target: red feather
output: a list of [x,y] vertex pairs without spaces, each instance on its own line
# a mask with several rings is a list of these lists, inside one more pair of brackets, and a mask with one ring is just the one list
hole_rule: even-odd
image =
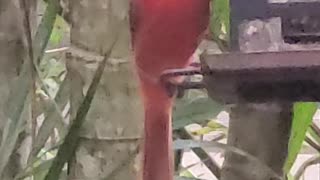
[[190,62],[190,58],[200,42],[201,37],[208,25],[209,17],[209,0],[132,0],[131,4],[130,17],[132,36],[132,41],[135,54],[136,67],[140,81],[140,85],[145,109],[145,123],[143,172],[143,180],[173,180],[173,157],[171,127],[171,111],[173,102],[172,98],[168,97],[164,87],[160,82],[160,75],[165,69],[182,68],[188,66]]

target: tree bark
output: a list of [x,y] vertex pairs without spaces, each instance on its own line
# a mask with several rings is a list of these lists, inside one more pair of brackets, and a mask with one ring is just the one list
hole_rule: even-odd
[[[263,104],[237,104],[231,108],[228,140],[227,144],[241,149],[258,158],[263,163],[271,168],[274,172],[267,171],[261,164],[251,162],[245,157],[230,152],[226,152],[223,166],[221,174],[221,180],[267,180],[276,179],[283,176],[283,168],[287,155],[289,138],[290,134],[292,115],[292,104],[280,102],[271,102]],[[278,19],[274,19],[268,22],[255,21],[245,24],[240,27],[240,38],[241,50],[245,52],[254,51],[264,51],[279,50],[282,44],[283,44],[280,31],[281,29]]]
[[81,142],[73,160],[70,164],[69,180],[94,180],[107,179],[113,180],[136,179],[137,171],[135,160],[142,128],[142,108],[137,89],[137,83],[131,60],[129,22],[128,16],[129,4],[129,0],[98,0],[90,1],[68,0],[69,13],[67,12],[71,27],[71,49],[72,57],[67,60],[67,67],[71,77],[71,117],[74,117],[75,112],[90,84],[98,63],[114,44],[111,57],[108,61],[104,74],[90,109],[88,116],[81,133]]

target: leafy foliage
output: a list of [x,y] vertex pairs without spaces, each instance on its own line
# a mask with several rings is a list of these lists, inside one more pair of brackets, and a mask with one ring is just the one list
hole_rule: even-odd
[[96,91],[104,70],[108,57],[109,58],[112,49],[110,49],[109,53],[105,55],[104,59],[99,66],[96,72],[93,80],[89,87],[88,91],[81,105],[78,110],[75,118],[72,122],[72,124],[67,135],[66,136],[63,143],[60,147],[56,156],[45,178],[45,180],[56,180],[56,179],[61,173],[63,167],[65,163],[69,161],[74,153],[78,144],[79,139],[79,135],[80,129],[85,120],[85,118],[89,110],[92,101]]
[[41,22],[40,23],[34,39],[33,49],[34,53],[34,61],[35,61],[37,65],[41,60],[44,54],[44,52],[50,38],[54,25],[56,21],[57,14],[60,14],[62,10],[60,5],[60,1],[58,0],[50,0],[48,3],[47,7]]
[[23,66],[22,71],[17,82],[15,82],[15,87],[13,92],[8,102],[8,112],[9,120],[8,120],[2,136],[2,139],[0,149],[0,175],[2,175],[5,167],[9,160],[9,158],[14,150],[16,144],[18,139],[18,137],[22,130],[25,120],[22,116],[23,112],[25,109],[27,103],[27,99],[31,88],[31,83],[32,81],[30,67],[30,61],[26,61]]
[[23,126],[26,120],[27,119],[21,115],[27,112],[28,100],[30,97],[30,92],[32,88],[33,76],[33,51],[31,39],[31,34],[29,18],[29,12],[26,5],[25,1],[20,1],[20,5],[22,12],[23,16],[22,20],[23,22],[24,34],[27,40],[28,50],[24,57],[22,56],[23,65],[20,71],[18,79],[14,84],[13,90],[10,95],[8,102],[8,107],[7,112],[8,120],[6,126],[2,135],[2,139],[0,149],[0,176],[3,176],[5,167],[8,163],[11,156],[15,150],[16,145],[20,134],[23,130]]
[[206,96],[196,95],[197,96],[186,97],[178,101],[177,100],[173,114],[173,129],[178,129],[182,128],[187,125],[193,123],[200,123],[204,121],[207,121],[214,118],[223,110],[223,106],[210,99]]
[[[44,55],[44,51],[46,47],[54,25],[56,15],[59,11],[59,9],[55,8],[58,1],[50,1],[49,5],[46,10],[35,36],[32,45],[30,39],[32,38],[28,38],[29,48],[32,48],[24,59],[25,60],[18,79],[14,84],[12,93],[8,101],[8,115],[10,119],[8,122],[6,130],[2,136],[2,142],[0,148],[1,155],[0,156],[0,173],[1,175],[16,145],[18,137],[23,129],[26,117],[22,117],[22,113],[26,110],[30,102],[30,98],[29,94],[35,79],[31,75],[33,71],[32,67],[38,70],[35,72],[39,74],[38,64]],[[32,159],[32,152],[28,161],[27,168],[16,176],[16,179],[20,179],[32,175],[36,179],[40,179],[45,173],[44,168],[45,170],[50,161],[43,161],[38,158]],[[30,24],[26,23],[25,29],[27,29],[26,36],[31,37],[29,29]],[[39,148],[39,151],[35,151],[34,155],[36,156],[45,143],[42,143]],[[37,74],[36,75],[40,80],[40,84],[42,84],[42,79],[44,76]],[[50,76],[53,77],[56,72],[47,73],[46,77]],[[54,106],[56,106],[55,101],[51,99],[50,103]],[[41,87],[45,89],[44,94],[47,94],[46,87]],[[28,17],[27,15],[24,20],[26,22]],[[57,112],[60,117],[62,112]],[[52,111],[56,112],[56,107]],[[44,134],[40,133],[38,137]],[[56,69],[62,68],[60,67]]]
[[229,0],[212,0],[211,3],[211,10],[210,27],[211,35],[214,41],[218,44],[220,49],[223,51],[228,49],[229,45],[230,21],[230,15]]

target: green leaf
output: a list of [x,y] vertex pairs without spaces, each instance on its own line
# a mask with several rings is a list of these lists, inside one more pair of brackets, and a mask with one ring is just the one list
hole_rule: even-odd
[[41,162],[38,166],[31,168],[30,169],[30,170],[24,173],[23,176],[19,177],[19,179],[23,179],[27,177],[34,176],[34,178],[35,180],[38,179],[38,180],[43,179],[48,170],[52,163],[52,159],[49,160],[48,160]]
[[216,130],[223,129],[227,128],[222,124],[218,122],[216,121],[218,120],[213,119],[215,120],[211,120],[207,123],[207,127],[209,127]]
[[[40,155],[36,157],[31,161],[33,162],[28,162],[28,163],[24,169],[19,172],[15,177],[14,180],[24,180],[28,177],[36,174],[35,172],[45,171],[45,175],[51,164],[54,157],[59,146],[62,142],[60,140],[56,145],[46,150],[43,148],[39,154]],[[37,168],[41,169],[42,170],[37,170]],[[49,164],[49,167],[46,166]],[[43,180],[44,176],[43,177],[41,180]],[[48,168],[43,168],[46,167]]]
[[[30,154],[28,162],[34,157],[36,157],[52,133],[55,127],[60,126],[58,125],[62,126],[62,122],[60,118],[63,115],[56,111],[54,104],[50,104],[50,106],[46,110],[45,114],[45,118],[42,124],[34,141],[33,148]],[[68,100],[68,98],[66,98],[68,92],[67,79],[68,78],[66,78],[61,85],[59,90],[54,100],[57,104],[59,107],[63,107],[67,104]],[[66,134],[60,134],[62,136]]]
[[193,178],[195,178],[190,171],[186,170],[180,173],[181,178],[182,177]]
[[4,170],[4,169],[8,162],[11,155],[14,150],[19,135],[24,126],[25,118],[21,116],[26,108],[28,96],[31,88],[31,84],[32,80],[31,75],[30,65],[31,61],[30,60],[24,62],[20,75],[15,83],[9,98],[7,106],[8,106],[8,110],[6,112],[8,116],[8,120],[4,129],[0,149],[0,177]]
[[61,41],[63,37],[64,31],[65,28],[66,30],[66,24],[61,16],[57,16],[56,19],[50,38],[50,42],[52,45],[56,45],[60,44]]
[[214,40],[218,45],[221,50],[225,50],[228,46],[229,39],[230,19],[229,17],[230,15],[229,0],[212,0],[211,3],[211,9],[210,26],[210,30],[212,37]]
[[[53,25],[55,18],[56,13],[55,8],[53,8],[52,4],[59,4],[59,1],[55,0],[50,1],[51,8],[48,7],[49,10],[46,11],[45,16],[42,20],[39,27],[33,42],[34,42],[32,46],[34,48],[29,53],[30,58],[26,58],[19,77],[13,89],[12,93],[8,102],[8,115],[9,119],[2,137],[2,142],[0,148],[0,175],[2,174],[12,152],[15,146],[19,135],[22,129],[24,121],[24,118],[21,116],[25,108],[25,105],[32,85],[31,68],[32,60],[36,60],[40,61],[43,55],[44,50],[47,44],[52,28],[51,24]],[[50,22],[47,17],[49,14],[52,17]],[[26,35],[31,37],[31,34]]]
[[200,136],[198,135],[204,135],[209,133],[215,131],[215,129],[208,127],[204,127],[200,129],[195,131],[191,132],[192,134]]
[[41,71],[40,77],[44,79],[50,78],[54,78],[59,76],[62,73],[66,71],[66,68],[64,63],[60,63],[62,62],[57,60],[57,59],[52,58],[41,62],[40,66],[39,67],[40,73]]
[[206,121],[216,117],[223,109],[223,106],[214,101],[207,97],[196,97],[194,98],[189,98],[181,100],[176,103],[175,108],[173,112],[173,128],[174,130],[182,128],[187,125],[193,123]]
[[287,180],[294,180],[294,178],[292,174],[290,173],[288,173],[287,176]]
[[33,55],[35,63],[35,64],[39,64],[43,56],[45,48],[48,43],[50,37],[56,20],[57,14],[60,14],[62,11],[59,0],[50,0],[47,7],[43,17],[40,23],[33,42]]
[[306,133],[309,127],[312,122],[313,116],[317,109],[317,104],[315,103],[311,103],[307,102],[309,103],[295,103],[293,109],[293,116],[291,134],[289,142],[289,146],[288,151],[289,151],[284,168],[284,172],[287,173],[289,172],[291,168],[295,161],[298,154],[299,153],[303,143],[306,136]]

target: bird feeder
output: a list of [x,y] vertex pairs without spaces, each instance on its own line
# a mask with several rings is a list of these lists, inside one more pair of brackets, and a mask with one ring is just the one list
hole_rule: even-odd
[[[240,52],[239,44],[238,31],[239,25],[245,21],[255,20],[256,19],[265,20],[278,16],[281,20],[282,37],[286,43],[299,44],[314,43],[320,41],[320,1],[302,1],[272,2],[265,0],[230,0],[230,39],[231,51],[227,53],[211,55],[202,55],[200,66],[194,66],[187,69],[174,69],[164,72],[163,79],[172,84],[180,91],[187,89],[205,88],[211,98],[225,104],[231,104],[257,102],[279,101],[283,102],[312,101],[320,101],[320,50],[295,51],[267,52],[245,53]],[[177,76],[189,76],[189,75],[199,74],[203,76],[202,82],[186,82],[179,84],[169,81],[170,77]]]

